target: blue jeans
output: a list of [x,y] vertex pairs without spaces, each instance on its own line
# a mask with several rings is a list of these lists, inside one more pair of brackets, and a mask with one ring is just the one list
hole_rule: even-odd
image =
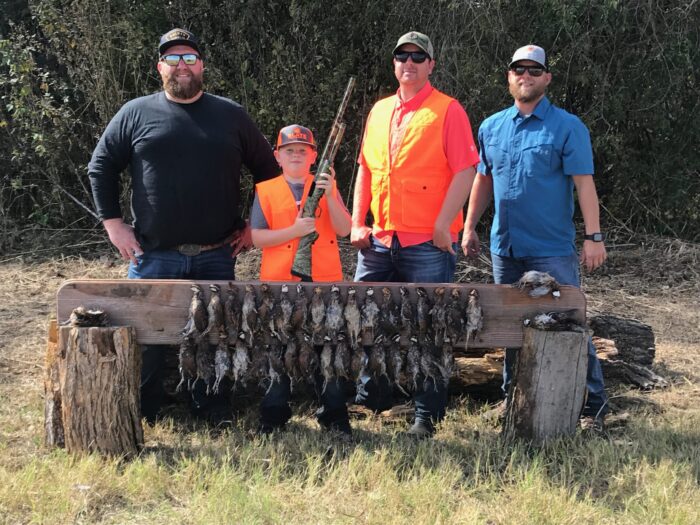
[[[340,378],[336,381],[329,381],[324,388],[322,375],[317,371],[314,378],[315,392],[321,406],[316,412],[315,416],[320,425],[327,430],[335,429],[350,432],[350,425],[346,402],[346,388],[347,380]],[[289,403],[291,396],[291,385],[289,376],[285,374],[280,376],[280,380],[272,384],[266,383],[267,391],[260,405],[260,425],[270,428],[282,428],[291,417],[292,413]],[[316,348],[317,353],[321,348]]]
[[[231,247],[227,245],[220,248],[203,252],[196,256],[185,256],[174,250],[151,250],[137,257],[138,264],[130,263],[128,273],[129,279],[182,279],[205,280],[233,280],[235,276],[235,260],[232,256]],[[163,373],[166,352],[175,350],[171,347],[160,345],[142,345],[141,401],[142,416],[150,422],[154,422],[161,406],[165,392],[163,385]],[[226,393],[229,389],[223,380],[219,394],[206,395],[206,386],[203,381],[196,381],[192,393],[192,410],[196,416],[206,417],[230,411],[230,405]]]
[[[575,253],[569,256],[531,257],[518,258],[502,256],[492,253],[492,262],[494,279],[496,284],[511,284],[517,282],[524,272],[532,270],[546,272],[556,279],[559,284],[580,287],[580,270],[578,257]],[[608,412],[607,399],[601,366],[596,354],[595,348],[589,338],[588,351],[588,365],[586,383],[588,394],[587,401],[583,411],[583,415],[604,415]],[[517,356],[515,348],[506,348],[503,373],[503,390],[506,394],[511,384],[513,368]]]
[[[371,248],[359,250],[355,281],[433,283],[448,283],[453,281],[456,264],[456,256],[435,247],[430,241],[417,245],[406,247],[401,246],[395,234],[389,249],[371,237]],[[423,423],[430,427],[444,418],[447,402],[447,388],[440,382],[436,386],[430,379],[426,385],[421,379],[414,395],[416,421]],[[392,387],[386,377],[376,381],[366,374],[358,379],[356,402],[374,410],[380,411],[392,407]],[[452,246],[457,251],[457,244]]]

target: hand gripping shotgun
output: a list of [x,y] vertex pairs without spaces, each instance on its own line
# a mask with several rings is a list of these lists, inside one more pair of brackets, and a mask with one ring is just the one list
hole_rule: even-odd
[[[355,77],[350,77],[342,100],[334,120],[333,124],[318,165],[311,194],[307,199],[301,217],[315,217],[319,202],[324,192],[322,188],[317,187],[315,183],[323,173],[329,173],[340,144],[342,140],[346,125],[343,121],[343,116],[346,109],[355,84]],[[318,237],[318,233],[314,231],[300,238],[300,239],[291,270],[292,275],[300,277],[302,281],[312,282],[312,258],[311,247]]]

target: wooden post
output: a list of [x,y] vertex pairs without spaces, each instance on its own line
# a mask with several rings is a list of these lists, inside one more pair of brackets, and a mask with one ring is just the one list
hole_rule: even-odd
[[50,393],[58,393],[62,426],[55,421],[55,401],[52,408],[47,400],[46,443],[60,445],[62,433],[66,449],[70,452],[96,451],[102,453],[129,457],[137,454],[143,444],[143,432],[140,415],[140,392],[141,354],[136,342],[135,331],[132,327],[66,327],[59,327],[57,349],[51,358],[47,353],[47,363],[52,362],[50,374],[47,368],[46,381],[47,398]]
[[574,434],[584,400],[587,365],[587,356],[588,334],[584,332],[552,331],[544,331],[526,327],[523,336],[523,346],[518,353],[516,368],[511,389],[503,432],[507,439],[522,438],[540,444],[558,436]]

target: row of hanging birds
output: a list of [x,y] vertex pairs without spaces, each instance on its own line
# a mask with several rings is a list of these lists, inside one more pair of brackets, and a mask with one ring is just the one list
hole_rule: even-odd
[[[338,286],[332,285],[327,299],[322,287],[315,286],[310,298],[302,284],[297,285],[295,299],[290,298],[288,285],[282,283],[278,299],[268,284],[246,284],[242,300],[238,288],[230,282],[224,299],[219,285],[210,284],[210,300],[205,306],[201,288],[196,284],[191,287],[193,293],[179,351],[180,389],[185,386],[189,389],[199,380],[218,393],[223,378],[229,376],[236,387],[251,381],[274,383],[285,373],[294,381],[314,381],[317,373],[322,375],[324,384],[341,377],[353,381],[366,373],[378,380],[383,375],[403,391],[417,389],[419,380],[448,383],[454,369],[453,347],[463,340],[466,347],[476,338],[484,325],[478,290],[472,288],[463,302],[460,288],[435,287],[431,298],[424,287],[415,287],[415,305],[406,286],[400,286],[400,302],[395,302],[390,287],[382,287],[378,295],[372,286],[366,287],[364,300],[358,300],[356,287],[348,287],[345,301]],[[515,286],[534,298],[549,292],[558,297],[559,285],[547,274],[527,272]],[[209,345],[210,334],[215,334],[218,343],[215,348]],[[255,293],[258,286],[261,298]]]
[[[453,370],[452,348],[462,339],[468,344],[482,329],[483,318],[478,291],[472,288],[464,305],[460,288],[435,287],[432,300],[425,288],[416,287],[416,305],[412,303],[407,286],[400,287],[401,300],[397,303],[388,287],[381,288],[379,301],[373,287],[366,287],[364,301],[359,301],[355,287],[349,287],[344,301],[338,286],[332,285],[327,301],[321,286],[316,286],[310,298],[302,284],[297,285],[295,299],[290,298],[288,285],[283,284],[276,299],[269,284],[259,284],[260,298],[256,296],[256,286],[247,284],[241,301],[238,288],[230,282],[224,299],[218,285],[210,284],[210,301],[205,305],[201,288],[197,284],[191,287],[193,293],[179,351],[180,389],[184,386],[191,388],[195,381],[200,380],[217,392],[224,377],[229,376],[235,384],[245,385],[249,380],[275,382],[285,373],[294,381],[312,381],[319,371],[325,383],[338,378],[354,380],[366,373],[376,377],[385,376],[400,388],[415,389],[420,376],[427,380],[448,382]],[[211,333],[217,336],[218,342],[214,349],[209,343]],[[409,343],[407,347],[400,344],[402,338]]]

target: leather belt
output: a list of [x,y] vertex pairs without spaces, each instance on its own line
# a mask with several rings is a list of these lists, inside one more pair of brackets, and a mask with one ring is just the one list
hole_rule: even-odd
[[222,247],[229,243],[233,240],[234,234],[230,234],[227,238],[220,242],[208,245],[193,244],[191,243],[178,245],[174,248],[181,254],[187,256],[196,256],[203,252],[208,251]]

